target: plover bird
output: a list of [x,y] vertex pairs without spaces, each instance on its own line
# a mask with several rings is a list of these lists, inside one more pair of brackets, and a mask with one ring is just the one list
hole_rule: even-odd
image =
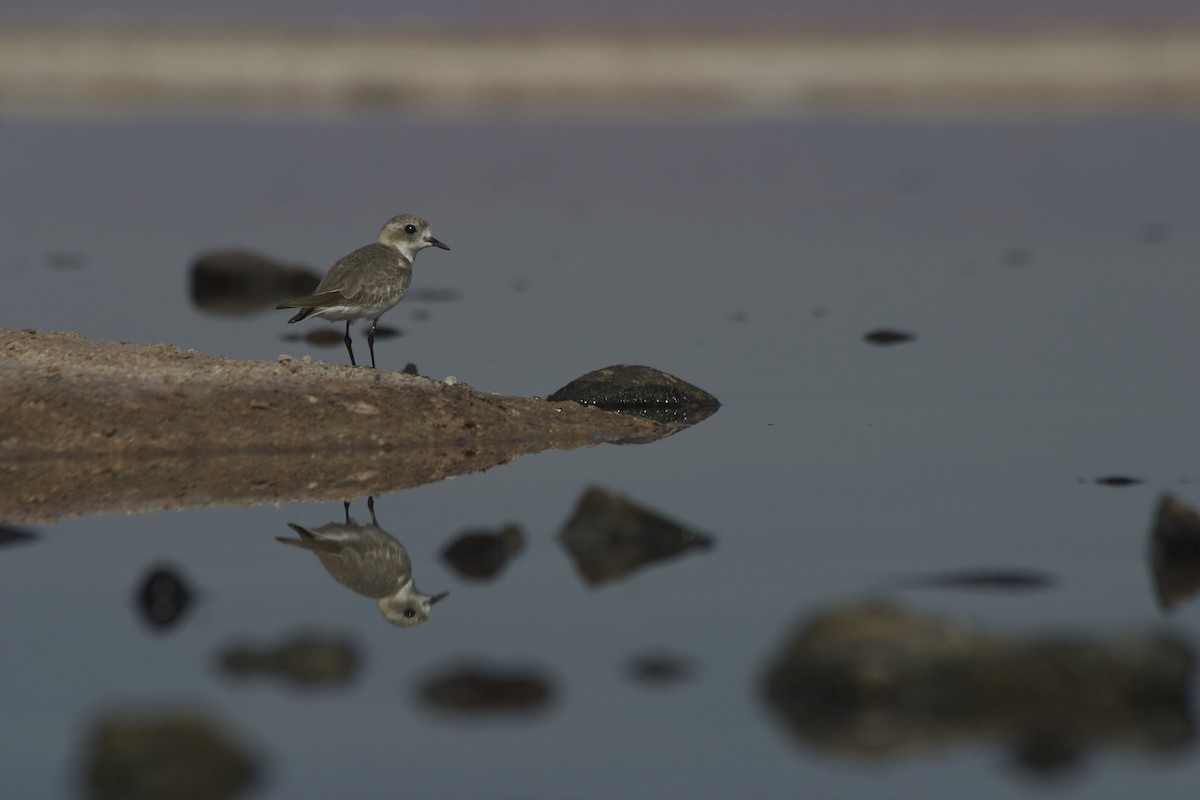
[[451,249],[432,235],[429,223],[420,217],[403,214],[391,219],[383,226],[375,243],[357,249],[336,262],[311,295],[280,304],[277,308],[297,308],[301,310],[287,321],[294,323],[313,316],[333,321],[346,321],[345,342],[352,365],[356,366],[350,334],[350,324],[356,319],[370,319],[372,323],[367,337],[373,369],[375,365],[373,346],[376,327],[379,317],[401,301],[411,282],[413,261],[418,251],[432,246],[447,250]]

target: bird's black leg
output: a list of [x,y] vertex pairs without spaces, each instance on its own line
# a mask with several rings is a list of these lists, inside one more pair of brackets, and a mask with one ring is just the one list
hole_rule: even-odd
[[352,341],[350,335],[351,320],[348,320],[346,324],[346,329],[344,338],[344,342],[347,348],[352,366],[356,366],[356,362],[354,356],[352,348]]
[[368,496],[367,505],[371,516],[372,524],[377,524],[377,522],[374,505],[374,495]]
[[347,525],[351,524],[350,519],[349,511],[351,503],[348,499],[344,503],[344,511],[345,521]]
[[368,342],[371,358],[372,368],[375,368],[375,359],[373,349],[375,331],[378,318],[374,319],[368,333]]

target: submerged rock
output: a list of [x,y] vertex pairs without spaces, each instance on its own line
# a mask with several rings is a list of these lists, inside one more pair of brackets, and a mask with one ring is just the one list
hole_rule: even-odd
[[231,316],[245,315],[273,307],[287,297],[308,295],[318,284],[320,279],[316,274],[305,268],[272,260],[253,252],[237,250],[207,252],[193,262],[191,270],[191,296],[195,307],[210,313]]
[[1150,536],[1151,559],[1155,590],[1160,605],[1165,609],[1172,609],[1194,596],[1200,588],[1200,515],[1169,494],[1163,494],[1158,501]]
[[572,381],[547,397],[550,402],[574,401],[586,405],[593,405],[606,410],[645,416],[660,422],[689,425],[711,416],[720,406],[719,401],[709,393],[670,374],[645,366],[616,365],[590,372]]
[[278,678],[302,687],[345,684],[352,681],[358,670],[358,653],[352,642],[340,637],[305,635],[279,645],[238,644],[224,648],[219,657],[220,668],[227,674],[241,678],[259,675]]
[[426,682],[420,692],[426,704],[444,711],[472,714],[515,713],[529,713],[543,710],[552,702],[553,692],[549,681],[536,671],[521,669],[506,670],[476,665],[465,665]]
[[100,800],[219,800],[237,797],[256,779],[256,761],[209,719],[196,714],[176,713],[159,716],[118,715],[101,720],[93,730],[87,750],[86,780],[90,797]]
[[510,523],[496,533],[484,532],[468,532],[459,536],[443,550],[442,557],[461,577],[472,579],[487,580],[496,576],[510,558],[522,549],[524,538],[519,527]]
[[1170,751],[1194,739],[1190,703],[1195,658],[1186,643],[1165,636],[1047,637],[1023,639],[993,634],[881,604],[861,604],[830,610],[811,619],[786,641],[763,677],[763,695],[796,736],[814,748],[853,757],[883,758],[985,739],[1014,747],[1017,762],[1030,771],[1052,771],[1082,758],[1091,747],[1117,745],[1153,751]]
[[714,544],[711,538],[647,510],[618,495],[594,487],[588,489],[580,500],[572,517],[565,525],[559,536],[573,559],[580,574],[589,585],[594,586],[622,578],[648,564],[677,557],[692,549],[708,549]]

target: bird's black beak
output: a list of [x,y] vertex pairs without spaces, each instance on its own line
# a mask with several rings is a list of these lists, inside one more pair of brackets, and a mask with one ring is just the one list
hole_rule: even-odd
[[437,239],[433,237],[428,237],[426,240],[428,244],[439,248],[445,250],[449,251],[451,249],[449,247]]

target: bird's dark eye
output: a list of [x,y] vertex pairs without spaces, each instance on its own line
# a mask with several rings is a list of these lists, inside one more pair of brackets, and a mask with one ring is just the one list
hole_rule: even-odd
[[409,608],[405,609],[403,613],[404,617],[410,619],[415,617],[417,613],[414,609]]
[[412,234],[416,233],[417,229],[415,225],[410,223],[405,226],[405,230],[407,234]]

